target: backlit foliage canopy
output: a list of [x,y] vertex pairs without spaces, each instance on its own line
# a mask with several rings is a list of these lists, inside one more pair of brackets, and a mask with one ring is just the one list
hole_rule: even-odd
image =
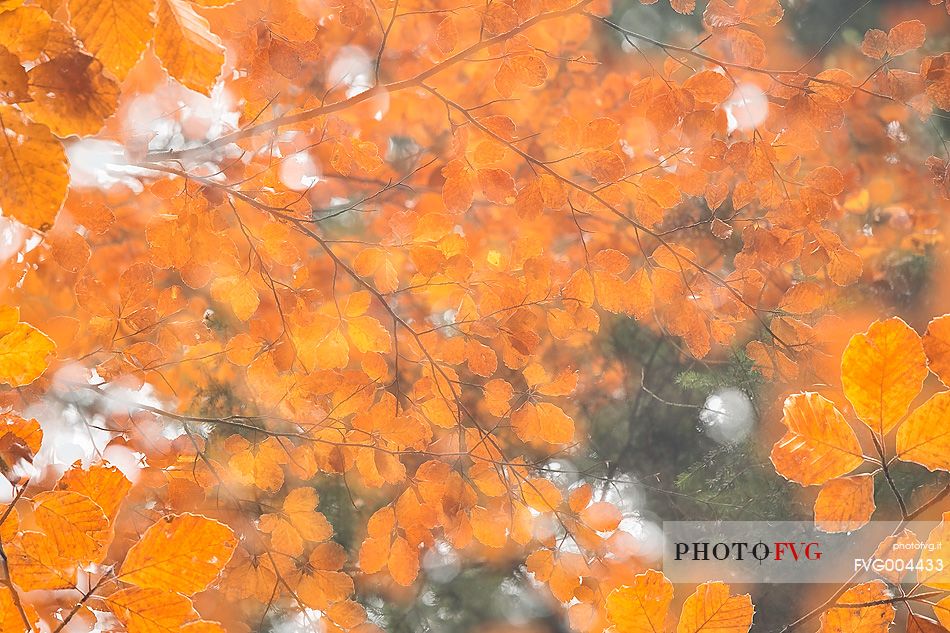
[[[789,8],[778,0],[664,0],[648,8],[603,0],[500,0],[471,4],[431,0],[0,0],[0,252],[3,258],[0,318],[0,460],[6,479],[0,524],[0,631],[372,631],[385,626],[368,595],[403,604],[418,598],[430,556],[451,551],[466,566],[514,565],[530,578],[573,631],[745,633],[758,615],[749,596],[717,581],[678,591],[645,557],[624,505],[604,493],[615,466],[597,482],[557,469],[556,459],[586,452],[593,394],[621,393],[625,379],[599,351],[602,332],[625,318],[670,343],[679,359],[712,364],[740,355],[768,382],[804,388],[785,402],[785,435],[771,452],[777,473],[804,486],[820,485],[814,520],[832,532],[864,525],[874,511],[875,475],[888,474],[889,456],[933,470],[950,471],[947,391],[916,401],[930,372],[950,385],[950,319],[934,319],[923,339],[900,319],[882,320],[851,340],[838,367],[835,308],[855,302],[855,290],[886,279],[894,249],[919,257],[942,247],[950,159],[939,139],[950,101],[947,7],[916,0],[852,42],[831,38],[811,51],[790,45]],[[852,631],[869,619],[886,628],[896,613],[880,580],[851,587],[821,613],[823,631]],[[642,30],[639,16],[650,16],[673,27]]]

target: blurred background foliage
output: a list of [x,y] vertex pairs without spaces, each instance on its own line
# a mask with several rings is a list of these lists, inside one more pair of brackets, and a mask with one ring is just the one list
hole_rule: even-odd
[[[586,420],[589,444],[549,468],[566,483],[585,481],[626,510],[625,529],[640,525],[645,542],[658,537],[664,520],[811,520],[811,507],[800,498],[800,488],[778,476],[767,455],[772,444],[779,436],[780,399],[738,347],[727,358],[697,361],[682,352],[667,338],[638,325],[634,320],[620,318],[605,322],[588,355],[603,358],[603,365],[621,367],[627,383],[623,397],[606,393],[600,402],[577,401],[578,420]],[[448,549],[437,548],[424,559],[425,585],[416,597],[401,601],[374,595],[371,586],[360,589],[370,617],[391,633],[444,633],[520,631],[557,633],[571,630],[562,614],[514,557],[477,566],[461,563]],[[834,68],[837,51],[857,48],[866,29],[891,22],[886,12],[904,12],[919,0],[787,0],[783,22],[791,57],[806,59],[821,49],[814,65]],[[888,274],[852,291],[864,300],[872,299],[887,311],[907,310],[924,301],[934,272],[932,257],[895,249],[887,258]],[[612,19],[663,42],[701,39],[701,9],[692,16],[676,15],[666,2],[645,6],[637,0],[616,0]],[[322,510],[333,525],[336,539],[351,552],[359,548],[359,517],[374,509],[363,507],[364,500],[349,494],[345,482],[330,478],[318,486]],[[750,591],[757,609],[753,631],[775,631],[794,619],[804,599],[802,585],[733,587],[736,592]],[[921,468],[903,464],[893,470],[898,484],[910,488],[921,480]],[[597,33],[616,56],[633,55],[613,32]],[[281,633],[282,614],[273,610],[257,630]],[[935,139],[948,135],[948,118],[934,117]],[[881,509],[895,505],[886,488],[879,486],[877,503]],[[207,400],[211,408],[227,400],[226,389]],[[932,33],[927,36],[950,40],[947,33]],[[947,43],[937,42],[936,49],[950,48]],[[651,552],[645,552],[645,565],[649,565]],[[734,254],[743,246],[736,238]]]

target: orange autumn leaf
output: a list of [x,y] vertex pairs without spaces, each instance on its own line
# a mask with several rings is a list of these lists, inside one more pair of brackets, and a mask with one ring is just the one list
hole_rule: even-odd
[[515,184],[510,174],[504,170],[491,168],[478,169],[477,176],[478,182],[484,196],[490,201],[497,204],[512,204],[515,200]]
[[299,555],[303,550],[305,542],[318,542],[327,540],[332,534],[332,528],[322,513],[315,511],[320,499],[312,488],[296,488],[285,497],[282,508],[280,512],[263,514],[260,519],[260,528],[262,532],[270,534],[272,547],[277,551],[293,556]]
[[939,622],[931,618],[921,615],[917,613],[909,612],[907,618],[904,630],[910,633],[942,633],[946,630]]
[[390,574],[397,583],[403,586],[409,586],[414,582],[418,574],[420,565],[419,551],[404,538],[396,536],[390,548],[387,566]]
[[242,438],[235,436],[233,444],[236,450],[230,459],[229,464],[239,482],[248,485],[253,485],[263,490],[276,491],[280,489],[284,481],[284,472],[282,467],[287,461],[286,452],[276,438],[271,437],[256,445],[252,445]]
[[573,419],[569,416],[559,407],[550,403],[542,402],[534,406],[538,417],[538,437],[551,444],[561,444],[571,442],[574,438],[575,429]]
[[104,73],[102,63],[95,58],[80,52],[67,52],[48,61],[33,67],[28,73],[31,101],[23,106],[23,110],[36,122],[46,125],[57,136],[64,137],[72,135],[87,136],[95,134],[101,130],[107,118],[115,113],[120,90],[118,84]]
[[104,556],[111,539],[109,520],[100,506],[87,496],[74,491],[47,491],[33,497],[35,519],[53,544],[59,554],[68,559],[78,562],[100,562]]
[[922,339],[922,343],[925,351],[929,368],[945,385],[950,383],[950,315],[944,315],[934,319],[930,322]]
[[860,445],[855,434],[833,403],[816,393],[802,393],[790,396],[785,402],[782,422],[787,428],[786,434],[773,445],[770,458],[778,473],[790,480],[806,485],[822,484],[830,480],[847,474],[862,464],[864,460]]
[[211,287],[212,295],[215,299],[229,303],[236,316],[243,321],[247,321],[257,309],[260,303],[259,294],[250,281],[242,275],[230,277],[223,277],[213,280]]
[[917,463],[931,470],[950,470],[950,435],[946,432],[944,425],[950,410],[950,392],[945,391],[935,394],[911,413],[898,429],[896,441],[897,456],[902,460]]
[[10,453],[3,457],[10,462],[15,462],[14,456],[18,459],[29,458],[38,453],[42,445],[44,435],[40,424],[34,419],[26,419],[12,413],[0,415],[0,445],[4,445]]
[[646,573],[637,575],[631,585],[617,588],[608,595],[606,603],[607,616],[616,629],[618,633],[650,633],[666,630],[666,622],[673,596],[673,584],[660,572],[649,569]]
[[704,70],[692,76],[684,83],[684,87],[691,92],[698,100],[710,103],[718,104],[728,98],[734,89],[733,83],[724,74],[710,70]]
[[950,589],[950,571],[943,562],[946,550],[950,545],[950,512],[944,512],[938,525],[932,529],[924,543],[918,560],[919,570],[916,577],[917,582],[936,589],[945,590]]
[[722,582],[708,582],[698,586],[693,594],[685,599],[677,628],[677,633],[699,633],[703,631],[724,631],[730,633],[745,633],[752,627],[754,608],[749,594],[731,596],[729,586]]
[[314,609],[326,610],[329,605],[346,600],[352,593],[354,589],[352,577],[338,570],[342,567],[346,555],[337,543],[321,543],[314,548],[307,560],[308,564],[295,583],[295,590],[304,604]]
[[0,13],[0,44],[23,59],[31,59],[37,57],[43,50],[48,41],[52,25],[52,19],[48,12],[39,6],[18,6]]
[[210,95],[211,89],[220,73],[225,60],[224,49],[219,38],[210,30],[207,20],[196,12],[186,0],[158,0],[157,23],[155,33],[155,52],[169,75],[190,89]]
[[619,123],[611,118],[602,117],[593,120],[588,123],[581,133],[582,137],[581,141],[584,147],[592,149],[602,149],[610,146],[617,141],[620,127]]
[[[941,8],[866,7],[850,21],[843,4],[765,0],[645,0],[633,9],[590,0],[493,0],[482,5],[259,0],[0,0],[0,168],[7,177],[0,199],[1,293],[0,350],[0,544],[8,569],[0,576],[0,628],[216,633],[265,627],[355,631],[493,627],[495,604],[463,613],[478,592],[542,598],[544,620],[584,633],[743,631],[752,623],[752,602],[715,579],[683,589],[672,614],[673,585],[647,567],[655,522],[761,515],[782,519],[811,493],[764,495],[771,473],[747,466],[776,422],[773,409],[791,392],[771,458],[779,475],[816,489],[815,522],[828,531],[946,511],[941,471],[948,471],[943,386],[943,320],[934,320],[923,342],[892,313],[916,322],[940,297],[950,203],[950,171],[937,134],[950,99],[950,53],[942,53]],[[823,631],[882,631],[905,602],[916,609],[906,628],[932,631],[929,605],[873,584],[827,601],[820,588],[804,592]],[[756,624],[781,628],[803,615],[798,593],[763,592]],[[854,322],[882,318],[838,356]],[[818,46],[808,45],[805,31],[818,20],[831,27]],[[909,532],[894,539],[909,549],[918,542]]]
[[130,482],[116,466],[94,465],[85,470],[76,465],[65,472],[57,484],[57,488],[78,493],[86,496],[100,507],[110,522],[114,521],[121,505],[132,486]]
[[347,324],[349,337],[355,347],[362,353],[370,352],[387,353],[391,351],[391,337],[389,331],[375,318],[368,316],[362,316],[349,319]]
[[[908,529],[904,528],[896,534],[885,538],[875,550],[874,557],[885,561],[884,566],[879,575],[893,583],[897,583],[909,573],[913,571],[908,565],[902,565],[896,560],[906,560],[908,550],[913,551],[919,550],[922,544],[917,536]],[[893,561],[889,565],[886,561]]]
[[896,426],[906,413],[910,404],[919,393],[927,373],[925,355],[919,336],[901,319],[893,318],[885,321],[872,323],[867,332],[853,336],[842,357],[842,383],[844,392],[853,407],[858,418],[879,435],[885,435]]
[[943,598],[934,605],[934,611],[940,624],[945,628],[950,624],[950,597]]
[[140,59],[153,35],[154,27],[154,2],[150,0],[137,0],[120,5],[110,0],[96,0],[89,2],[78,0],[69,0],[70,23],[88,51],[95,55],[106,67],[120,79],[124,79],[128,72]]
[[921,47],[926,39],[926,26],[920,20],[909,20],[900,23],[891,28],[887,35],[887,53],[891,56],[899,56]]
[[128,552],[117,574],[123,581],[145,589],[172,591],[190,595],[206,589],[216,578],[231,558],[237,543],[233,530],[221,523],[205,517],[187,513],[161,519],[150,527]]
[[[891,604],[885,603],[858,607],[837,607],[829,609],[821,615],[821,633],[831,633],[837,631],[865,631],[869,633],[886,633],[895,616],[895,607]],[[886,584],[878,579],[870,582],[857,585],[844,592],[838,597],[837,604],[863,604],[888,599],[890,595]]]
[[20,321],[18,307],[0,306],[0,382],[17,387],[29,384],[45,372],[48,364],[48,358],[56,349],[54,342],[45,334],[31,325]]
[[11,104],[29,99],[28,90],[28,80],[25,69],[20,64],[19,58],[4,47],[0,46],[0,102]]
[[591,504],[580,511],[580,516],[583,522],[596,531],[605,532],[614,530],[618,527],[622,519],[622,514],[620,508],[611,503],[601,501]]
[[381,570],[387,566],[389,561],[391,546],[391,539],[388,537],[368,537],[361,545],[359,552],[360,567],[364,572],[372,574]]
[[888,39],[887,33],[879,29],[870,29],[865,34],[860,47],[863,54],[874,59],[881,59],[887,51]]
[[874,478],[870,475],[858,475],[856,476],[833,479],[824,484],[816,499],[814,507],[815,524],[820,530],[831,533],[842,532],[851,532],[867,524],[876,508],[874,500]]
[[171,591],[163,591],[158,589],[133,587],[120,590],[110,595],[106,600],[108,608],[130,633],[162,633],[186,630],[185,625],[198,619],[198,615],[188,597]]
[[474,179],[471,172],[460,163],[452,160],[442,171],[445,178],[442,190],[444,204],[447,210],[454,213],[462,213],[468,210],[473,201],[475,190]]
[[363,606],[351,600],[344,600],[331,605],[326,612],[326,617],[332,622],[338,626],[345,629],[352,629],[363,623],[366,619],[366,612]]
[[64,148],[45,125],[29,121],[19,112],[7,106],[0,106],[0,127],[10,141],[0,146],[0,167],[7,176],[7,182],[0,192],[0,205],[5,215],[12,217],[31,227],[42,230],[50,228],[65,199],[68,183],[67,162]]
[[454,50],[457,44],[458,36],[457,26],[451,16],[443,19],[439,24],[437,28],[436,45],[443,54],[449,54]]
[[625,169],[622,158],[614,152],[609,150],[595,150],[585,154],[584,159],[591,176],[600,184],[618,181],[623,177]]
[[47,535],[37,532],[28,531],[23,533],[11,543],[4,545],[8,556],[10,577],[15,584],[24,591],[75,588],[77,583],[77,564],[57,551],[53,541]]
[[[0,590],[0,630],[9,631],[25,630],[23,617],[14,600],[11,588],[4,588]],[[38,616],[33,608],[27,605],[27,620],[30,626],[38,627]]]

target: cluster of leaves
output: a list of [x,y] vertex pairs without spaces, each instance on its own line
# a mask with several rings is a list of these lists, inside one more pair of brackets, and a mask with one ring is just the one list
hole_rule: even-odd
[[[950,493],[948,486],[916,508],[909,507],[891,472],[896,460],[919,464],[931,471],[950,471],[950,447],[947,426],[950,391],[941,389],[911,411],[931,371],[944,387],[950,378],[950,314],[932,319],[923,338],[898,317],[872,323],[866,332],[852,336],[841,358],[841,386],[851,411],[867,432],[874,449],[874,456],[867,456],[854,429],[833,401],[815,392],[796,393],[785,400],[783,422],[788,432],[772,448],[771,458],[778,474],[804,486],[821,485],[813,506],[816,527],[827,532],[853,532],[868,524],[875,511],[875,478],[886,481],[899,504],[902,523],[879,547],[877,554],[881,560],[909,556],[902,548],[909,546],[923,564],[915,579],[918,587],[922,585],[938,589],[926,595],[930,599],[943,595],[950,586],[946,570],[934,561],[941,558],[950,529],[950,513],[945,513],[942,521],[923,542],[905,524]],[[838,598],[839,603],[875,603],[863,608],[830,610],[823,625],[830,630],[844,630],[859,626],[868,631],[886,631],[895,617],[892,591],[882,579],[854,586]],[[950,624],[950,596],[944,596],[933,608],[942,625]],[[927,618],[910,609],[907,630],[939,630],[926,624]],[[899,584],[912,568],[880,572],[889,583]],[[905,600],[920,601],[917,597],[904,595]],[[852,474],[857,468],[867,472]]]
[[[210,587],[231,558],[238,541],[232,529],[207,517],[186,513],[162,516],[125,547],[121,563],[109,560],[109,550],[115,538],[128,538],[129,534],[116,534],[116,520],[133,484],[115,466],[97,465],[84,469],[77,463],[63,474],[53,489],[35,494],[28,500],[33,530],[21,524],[15,502],[7,506],[1,520],[4,569],[8,581],[23,591],[46,590],[80,590],[79,570],[103,567],[111,572],[100,577],[86,599],[74,605],[68,616],[93,628],[96,620],[91,608],[110,613],[129,631],[170,630],[210,633],[223,630],[219,624],[201,620],[192,603],[191,596]],[[44,437],[38,422],[6,414],[2,420],[6,457],[18,450],[23,456],[39,449]],[[23,602],[11,586],[0,597],[0,622],[4,631],[13,631],[28,627],[41,627],[36,608]]]
[[0,167],[10,178],[0,197],[3,213],[41,231],[50,228],[65,199],[69,182],[68,165],[61,137],[96,135],[116,110],[120,94],[120,83],[140,59],[149,43],[169,74],[191,89],[208,92],[218,76],[224,62],[224,50],[219,39],[209,29],[207,21],[196,13],[194,3],[184,0],[137,1],[130,4],[76,1],[28,4],[19,1],[5,2],[0,11],[0,67],[2,71],[0,123],[7,141],[0,150]]
[[[158,0],[9,0],[0,2],[1,167],[9,177],[1,196],[5,257],[0,325],[0,380],[7,385],[0,451],[13,494],[1,521],[3,631],[121,626],[132,633],[181,630],[249,630],[248,622],[373,631],[360,595],[406,600],[424,583],[423,559],[444,547],[486,564],[522,562],[576,631],[655,629],[667,619],[673,588],[658,572],[646,571],[620,505],[573,472],[552,476],[551,460],[578,450],[587,427],[575,404],[592,392],[622,391],[622,376],[591,345],[604,319],[630,317],[673,341],[681,355],[704,359],[739,347],[767,380],[828,374],[830,363],[821,335],[835,325],[825,308],[848,297],[847,286],[879,275],[890,243],[920,254],[936,242],[947,180],[946,162],[921,153],[931,131],[920,120],[949,105],[948,53],[929,55],[925,23],[915,18],[867,35],[860,50],[843,50],[840,68],[777,70],[767,59],[783,36],[779,0],[710,1],[700,29],[673,44],[630,30],[605,0],[496,0],[480,7],[426,1]],[[751,600],[710,582],[686,599],[678,629],[745,631],[753,621]],[[329,478],[344,483],[360,520],[356,543],[344,542],[313,488]],[[92,448],[77,465],[58,463],[55,433],[40,437],[35,417],[48,426],[70,419],[92,438]],[[130,148],[107,169],[84,157],[123,145]],[[801,396],[792,409],[832,413],[816,396]],[[96,171],[100,188],[68,175]],[[691,14],[694,2],[674,0],[673,9]],[[237,602],[232,610],[200,593]]]

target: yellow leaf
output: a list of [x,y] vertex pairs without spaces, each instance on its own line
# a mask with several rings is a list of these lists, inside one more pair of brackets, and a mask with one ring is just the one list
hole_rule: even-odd
[[153,34],[154,22],[152,14],[154,7],[154,0],[124,0],[120,2],[113,0],[69,0],[70,23],[85,46],[103,65],[120,79],[124,79],[129,70],[138,62]]
[[673,594],[673,585],[662,573],[654,570],[649,570],[644,573],[636,576],[632,585],[619,587],[609,594],[606,601],[607,617],[618,633],[659,633],[666,630],[665,624]]
[[899,459],[920,464],[932,471],[939,470],[950,470],[950,431],[947,427],[947,421],[950,417],[950,390],[937,393],[916,409],[898,429],[896,440],[897,455]]
[[28,324],[19,321],[19,308],[5,306],[0,308],[0,382],[16,387],[30,384],[44,372],[48,365],[48,356],[55,351],[55,345],[51,339],[39,330]]
[[805,485],[823,484],[827,481],[847,474],[862,464],[864,459],[857,437],[833,403],[816,393],[807,392],[792,395],[785,401],[783,422],[789,431],[773,446],[770,457],[778,473],[790,480]]
[[51,541],[60,555],[78,562],[100,562],[104,557],[112,536],[108,519],[100,506],[87,496],[73,491],[49,491],[40,493],[33,498],[35,519]]
[[820,530],[831,533],[850,532],[866,525],[875,510],[874,493],[874,479],[872,475],[859,475],[851,477],[834,479],[826,483],[819,493],[814,506],[815,524]]
[[129,551],[117,575],[121,580],[139,587],[179,592],[190,595],[205,589],[212,583],[231,558],[237,541],[231,528],[221,523],[205,517],[187,513],[182,515],[164,517],[150,527],[138,542]]
[[852,337],[842,357],[842,386],[846,396],[854,408],[856,415],[876,433],[883,436],[896,426],[906,413],[910,404],[919,393],[927,375],[926,360],[920,337],[899,317],[873,323],[866,332]]
[[28,121],[21,113],[7,106],[0,106],[0,126],[7,142],[0,144],[0,170],[4,175],[4,185],[0,190],[0,206],[5,216],[11,217],[35,229],[46,230],[51,227],[65,199],[69,181],[66,156],[63,147],[45,125]]
[[158,0],[158,23],[155,36],[155,52],[170,75],[186,87],[206,95],[210,94],[224,63],[224,49],[219,38],[211,32],[207,20],[196,13],[189,3],[184,0]]
[[198,615],[194,608],[190,599],[183,595],[174,592],[148,588],[133,587],[111,594],[106,600],[108,607],[129,633],[175,633],[185,630],[183,626],[198,619]]
[[260,303],[259,294],[247,277],[239,275],[216,278],[211,287],[212,296],[218,301],[227,301],[238,318],[243,321],[247,321],[256,311]]
[[383,327],[377,319],[369,316],[354,317],[346,322],[349,336],[353,344],[359,351],[364,353],[368,352],[389,353],[391,349],[391,339],[389,331]]
[[751,628],[754,612],[754,608],[749,594],[730,596],[728,585],[722,582],[708,582],[698,586],[695,592],[686,599],[683,605],[677,633],[697,633],[701,631],[715,631],[723,633],[745,633]]

